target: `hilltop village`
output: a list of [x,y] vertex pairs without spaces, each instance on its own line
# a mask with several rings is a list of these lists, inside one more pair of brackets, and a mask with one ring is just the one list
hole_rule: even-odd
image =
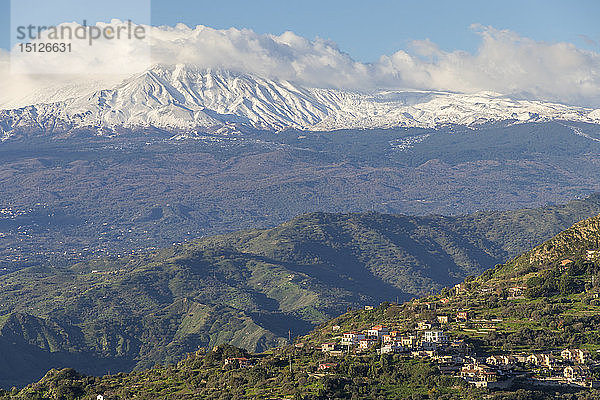
[[176,364],[128,373],[95,377],[82,375],[71,369],[51,370],[43,379],[20,390],[0,391],[0,398],[55,400],[57,393],[69,393],[69,398],[87,400],[102,398],[110,400],[170,398],[174,399],[243,399],[247,398],[320,400],[337,398],[360,399],[402,398],[424,400],[522,400],[587,400],[600,398],[600,240],[600,216],[581,222],[552,239],[506,264],[499,264],[477,277],[471,276],[453,287],[442,288],[438,293],[400,303],[383,302],[378,306],[363,305],[322,323],[305,336],[298,336],[292,341],[290,331],[288,344],[255,354],[229,344],[214,346],[210,350],[198,349]]
[[[483,355],[476,353],[464,339],[454,339],[448,335],[445,329],[454,325],[466,330],[467,323],[486,326],[482,329],[493,330],[495,324],[503,320],[470,320],[467,311],[460,311],[455,316],[437,315],[435,321],[420,321],[413,331],[401,331],[378,324],[364,331],[341,332],[339,324],[332,327],[338,340],[321,344],[321,351],[331,358],[342,357],[349,352],[358,355],[375,351],[378,354],[396,353],[409,357],[432,361],[436,363],[441,373],[460,377],[476,388],[507,389],[511,387],[517,378],[522,382],[527,382],[533,385],[556,386],[598,387],[600,383],[594,379],[591,371],[598,366],[588,351],[580,349],[568,349],[538,353],[522,353]],[[319,371],[334,371],[337,365],[335,361],[319,363]]]
[[[587,249],[578,257],[562,258],[540,271],[533,270],[500,278],[493,278],[494,272],[490,271],[486,277],[469,279],[437,295],[413,300],[403,305],[383,304],[379,307],[366,306],[356,314],[322,328],[329,331],[320,336],[321,342],[316,345],[327,359],[318,366],[321,371],[335,371],[338,359],[347,355],[392,354],[435,363],[441,374],[461,378],[474,388],[509,389],[517,387],[564,388],[597,388],[600,384],[599,346],[577,346],[577,340],[582,344],[589,341],[583,333],[568,335],[576,322],[588,327],[590,335],[595,335],[594,317],[600,312],[600,288],[598,284],[597,269],[600,251]],[[351,323],[356,329],[344,329],[353,318],[373,322],[368,329],[360,329],[361,324]],[[545,335],[553,336],[555,345],[543,342]],[[529,335],[535,343],[523,343]],[[507,337],[517,341],[507,346]],[[545,325],[551,325],[555,333]]]

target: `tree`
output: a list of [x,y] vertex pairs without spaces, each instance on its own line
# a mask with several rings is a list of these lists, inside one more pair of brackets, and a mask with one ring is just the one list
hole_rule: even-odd
[[571,275],[567,274],[563,274],[560,279],[557,286],[558,290],[559,291],[561,295],[568,295],[576,292],[577,288],[577,285],[575,280]]

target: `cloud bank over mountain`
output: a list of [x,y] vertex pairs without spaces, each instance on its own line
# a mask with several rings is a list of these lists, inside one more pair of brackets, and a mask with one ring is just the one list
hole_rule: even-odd
[[513,32],[480,26],[473,26],[482,39],[476,55],[461,51],[445,52],[429,41],[414,42],[412,52],[400,51],[391,56],[383,56],[377,65],[384,76],[395,74],[407,85],[425,89],[445,90],[462,92],[491,91],[522,97],[592,106],[600,104],[600,54],[579,49],[570,43],[545,43],[522,37]]
[[[258,34],[251,30],[234,28],[219,30],[204,26],[191,27],[180,24],[173,27],[146,27],[151,45],[151,64],[193,64],[202,68],[215,68],[253,74],[272,79],[288,80],[304,86],[368,91],[376,89],[410,89],[437,90],[470,93],[488,91],[524,98],[558,102],[593,107],[600,107],[600,53],[580,49],[569,43],[546,43],[523,37],[513,32],[474,24],[472,30],[481,37],[481,44],[475,53],[459,51],[446,52],[429,40],[413,41],[409,47],[370,63],[358,62],[331,41],[318,38],[310,40],[288,31],[280,35]],[[0,106],[11,99],[14,107],[16,99],[31,101],[27,92],[50,86],[57,100],[67,97],[74,91],[94,90],[107,81],[111,84],[129,74],[142,71],[147,68],[134,42],[121,40],[100,40],[80,54],[69,54],[69,63],[56,59],[68,71],[69,65],[81,67],[81,63],[86,63],[87,75],[42,77],[9,75],[8,53],[0,53]],[[53,60],[45,58],[44,62],[52,65]],[[97,75],[111,71],[113,75]]]

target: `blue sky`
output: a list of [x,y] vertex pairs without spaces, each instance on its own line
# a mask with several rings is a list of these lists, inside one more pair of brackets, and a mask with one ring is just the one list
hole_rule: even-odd
[[[64,55],[69,61],[60,60],[61,54],[45,55],[36,62],[14,63],[7,53],[0,51],[0,98],[6,93],[17,97],[24,86],[12,75],[2,78],[16,65],[37,66],[40,72],[62,74],[82,72],[87,75],[104,74],[115,69],[124,75],[140,72],[155,64],[188,64],[203,68],[219,68],[275,79],[283,79],[311,87],[327,87],[355,90],[398,89],[437,90],[468,93],[488,91],[519,97],[596,107],[600,107],[600,0],[418,0],[359,0],[256,0],[252,1],[228,0],[105,0],[99,1],[65,0],[12,0],[16,6],[9,9],[10,0],[0,0],[0,48],[7,48],[19,25],[51,25],[67,22],[94,24],[115,18],[153,25],[150,44],[108,40]],[[14,93],[2,88],[9,82],[14,88]]]
[[[226,0],[214,1],[172,0],[152,0],[152,25],[173,25],[179,21],[191,26],[201,24],[220,29],[232,27],[249,28],[259,33],[270,33],[279,34],[288,30],[310,39],[317,37],[334,40],[340,49],[359,61],[366,62],[376,61],[382,54],[391,54],[400,49],[405,49],[412,40],[429,39],[447,52],[458,49],[474,52],[480,42],[480,37],[469,28],[474,23],[493,26],[498,29],[508,29],[519,34],[539,41],[558,42],[570,42],[583,49],[599,51],[600,33],[600,0],[521,0],[485,1],[479,0],[445,1],[439,0],[381,1],[332,0],[274,1],[268,0],[240,1]],[[9,48],[10,24],[9,0],[0,0],[0,48]],[[69,19],[70,13],[58,6],[52,20]],[[101,5],[107,2],[86,2],[88,7]],[[101,13],[90,11],[90,15],[100,15],[105,18]],[[127,15],[116,15],[123,18]]]

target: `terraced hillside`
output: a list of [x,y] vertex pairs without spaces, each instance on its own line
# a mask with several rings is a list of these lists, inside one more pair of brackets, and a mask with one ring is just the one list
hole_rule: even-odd
[[479,274],[487,268],[503,261],[533,241],[541,241],[571,219],[598,209],[598,199],[594,197],[559,207],[456,217],[414,217],[379,214],[306,214],[273,229],[244,231],[200,240],[139,256],[94,260],[69,267],[33,267],[2,276],[0,280],[0,352],[4,361],[0,366],[3,385],[23,384],[39,378],[49,369],[55,367],[74,367],[86,373],[98,374],[150,367],[156,363],[174,362],[190,351],[228,343],[254,351],[261,351],[286,342],[288,337],[305,334],[313,327],[344,312],[348,308],[389,301],[405,300],[453,285],[466,277]]
[[[440,293],[412,300],[403,304],[383,303],[369,310],[353,310],[324,323],[307,335],[296,339],[294,346],[286,345],[257,355],[228,345],[192,352],[184,360],[169,366],[96,378],[82,375],[71,369],[51,370],[42,380],[23,389],[0,393],[4,398],[23,399],[94,398],[98,393],[112,399],[140,398],[199,399],[293,398],[304,399],[325,399],[330,398],[471,400],[485,398],[492,400],[540,399],[587,400],[598,398],[600,392],[589,385],[600,380],[600,301],[600,253],[597,246],[600,239],[600,215],[581,222],[530,251],[477,277],[471,277],[451,288],[444,288]],[[452,342],[438,342],[435,350],[426,351],[417,344],[413,351],[403,347],[396,352],[383,353],[383,337],[373,347],[349,346],[343,351],[321,350],[323,343],[338,344],[344,332],[365,331],[375,325],[387,327],[398,335],[423,339],[422,325],[437,326]],[[502,388],[491,391],[473,385],[475,379],[461,373],[480,367],[487,378],[484,382],[507,382]],[[586,360],[572,361],[560,351],[567,348],[579,350]],[[490,364],[490,356],[507,356],[511,365],[501,366]],[[582,374],[575,380],[562,373],[570,368]],[[547,355],[545,363],[536,363],[536,355]]]

